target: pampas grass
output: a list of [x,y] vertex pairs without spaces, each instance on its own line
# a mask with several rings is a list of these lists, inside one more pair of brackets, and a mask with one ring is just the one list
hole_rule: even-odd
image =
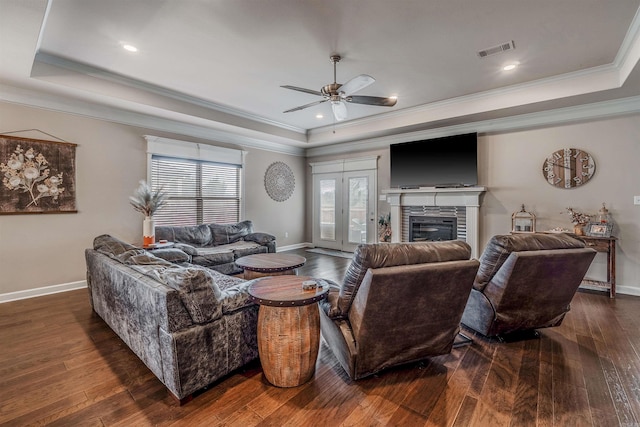
[[169,195],[161,189],[154,192],[145,180],[141,180],[138,187],[130,198],[130,203],[136,211],[143,213],[146,217],[150,217],[159,209],[166,204]]

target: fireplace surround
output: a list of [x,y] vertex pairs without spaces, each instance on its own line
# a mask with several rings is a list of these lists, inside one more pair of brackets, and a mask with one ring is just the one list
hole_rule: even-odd
[[[477,258],[480,254],[479,247],[479,212],[482,196],[486,191],[486,187],[442,188],[427,187],[416,189],[391,189],[382,191],[391,207],[390,211],[392,232],[391,242],[409,241],[402,238],[408,234],[403,228],[403,208],[411,207],[423,209],[457,207],[465,210],[466,232],[463,239],[471,246],[473,257]],[[460,229],[457,238],[461,238]]]

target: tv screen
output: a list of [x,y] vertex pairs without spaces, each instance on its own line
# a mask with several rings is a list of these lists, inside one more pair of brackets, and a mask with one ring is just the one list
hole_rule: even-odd
[[477,133],[469,133],[460,135],[395,144],[390,145],[390,175],[392,188],[449,187],[477,186]]

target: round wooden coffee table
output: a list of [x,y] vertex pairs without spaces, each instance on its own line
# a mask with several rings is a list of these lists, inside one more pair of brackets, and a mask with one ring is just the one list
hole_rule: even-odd
[[[329,287],[326,281],[303,276],[278,276],[259,279],[249,287],[249,295],[260,305],[258,317],[258,350],[265,377],[272,384],[279,387],[294,387],[305,383],[313,377],[319,349],[320,331],[319,309],[316,303],[326,297]],[[319,286],[311,290],[302,290],[302,282],[313,279]]]
[[268,276],[289,275],[296,275],[295,269],[304,265],[307,258],[294,254],[272,253],[265,253],[260,254],[250,255],[239,258],[235,261],[236,265],[244,269],[244,279],[248,280],[260,277]]

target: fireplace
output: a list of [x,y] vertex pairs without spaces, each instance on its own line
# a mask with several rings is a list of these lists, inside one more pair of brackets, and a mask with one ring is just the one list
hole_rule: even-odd
[[[457,239],[464,240],[470,245],[472,257],[478,258],[480,254],[479,242],[480,238],[480,217],[479,213],[481,197],[486,191],[486,187],[467,187],[463,188],[446,188],[392,189],[383,191],[387,196],[387,201],[390,205],[392,237],[390,241],[395,242],[408,241],[408,217],[403,216],[403,211],[408,208],[426,213],[433,208],[439,211],[434,215],[447,216],[454,216],[458,217],[457,230]],[[441,215],[443,210],[451,207],[455,207],[464,210],[464,219],[461,224],[462,218],[456,214]]]
[[409,216],[409,242],[428,241],[436,241],[455,240],[457,237],[457,221],[456,217],[426,216]]

